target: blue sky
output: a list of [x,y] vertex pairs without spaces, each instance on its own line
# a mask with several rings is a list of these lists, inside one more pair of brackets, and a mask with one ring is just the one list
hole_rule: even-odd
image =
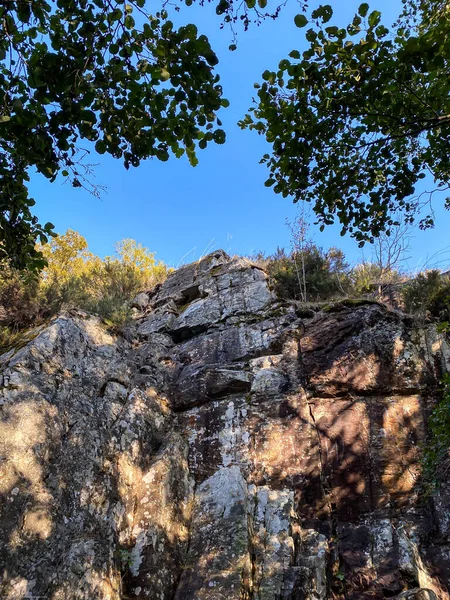
[[[302,50],[304,31],[294,27],[293,18],[300,10],[296,0],[290,0],[278,19],[238,32],[238,48],[234,53],[228,50],[232,35],[227,28],[220,30],[220,21],[214,12],[214,5],[186,7],[172,17],[176,23],[193,22],[207,35],[220,60],[217,70],[220,74],[225,95],[230,101],[230,107],[222,111],[221,118],[227,133],[227,143],[222,146],[212,145],[199,153],[200,164],[193,169],[184,158],[163,163],[153,160],[147,161],[136,169],[125,170],[121,162],[105,156],[92,155],[90,161],[95,164],[95,182],[108,187],[99,200],[81,189],[75,189],[59,180],[51,184],[38,175],[32,177],[31,194],[36,200],[36,213],[42,221],[52,221],[60,233],[71,227],[85,236],[92,251],[101,256],[112,253],[114,243],[124,238],[133,238],[156,253],[157,257],[174,266],[197,259],[210,250],[222,248],[230,253],[249,254],[262,250],[271,253],[279,246],[290,247],[290,232],[284,221],[295,218],[297,207],[289,200],[275,194],[263,186],[267,175],[266,167],[257,163],[269,147],[262,137],[253,132],[239,130],[237,122],[251,105],[255,90],[253,84],[261,79],[261,73],[266,69],[272,69],[294,48]],[[428,232],[413,231],[409,268],[415,271],[437,252],[444,251],[430,262],[449,259],[448,213],[436,202],[437,228]],[[322,233],[312,228],[315,242],[325,248],[335,245],[343,249],[351,263],[360,260],[361,254],[351,237],[340,237],[337,226],[328,228]],[[371,9],[381,10],[387,23],[393,22],[400,9],[400,0],[379,0],[371,3]],[[336,20],[345,24],[351,19],[360,1],[330,2],[334,7]],[[371,249],[366,246],[364,256],[370,259]]]

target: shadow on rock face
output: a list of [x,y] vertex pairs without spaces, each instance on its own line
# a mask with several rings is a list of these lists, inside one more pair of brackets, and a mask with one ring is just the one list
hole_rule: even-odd
[[423,589],[413,589],[415,590],[410,590],[402,593],[396,596],[396,600],[439,600],[435,593],[431,590]]
[[[120,598],[124,592],[124,579],[136,588],[159,590],[160,597],[169,599],[174,591],[187,541],[187,527],[192,489],[186,461],[187,446],[178,434],[174,434],[168,405],[154,391],[129,390],[130,378],[122,347],[94,321],[60,317],[30,345],[14,355],[4,358],[0,444],[2,452],[0,487],[2,506],[0,517],[1,543],[1,595],[11,599],[40,596],[54,600],[70,598]],[[160,549],[158,560],[152,561],[153,552],[154,542]]]

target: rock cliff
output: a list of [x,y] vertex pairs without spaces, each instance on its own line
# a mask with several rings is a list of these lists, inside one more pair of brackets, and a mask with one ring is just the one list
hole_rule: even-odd
[[162,600],[342,600],[396,598],[430,600],[450,599],[450,490],[444,484],[436,498],[424,499],[419,492],[421,446],[425,438],[427,417],[436,401],[438,380],[450,367],[450,348],[431,325],[420,328],[408,319],[377,304],[335,305],[321,311],[303,310],[275,299],[262,270],[243,259],[231,259],[221,250],[173,273],[162,286],[135,299],[137,318],[127,339],[107,334],[97,318],[77,312],[62,315],[37,331],[27,345],[1,356],[0,437],[0,596],[9,600],[38,597],[54,600],[117,600],[129,598]]

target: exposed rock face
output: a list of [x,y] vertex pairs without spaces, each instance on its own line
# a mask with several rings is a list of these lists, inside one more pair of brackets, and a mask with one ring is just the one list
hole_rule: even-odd
[[81,314],[63,315],[38,332],[29,345],[1,357],[0,486],[0,595],[10,600],[40,595],[52,600],[116,600],[128,598],[159,600],[344,600],[395,598],[430,600],[450,599],[450,488],[429,502],[419,496],[420,448],[426,434],[426,418],[435,401],[437,384],[443,372],[450,369],[450,349],[432,327],[419,329],[409,320],[378,305],[336,306],[327,312],[303,312],[274,298],[263,270],[217,251],[196,264],[180,268],[150,295],[140,294],[133,304],[143,314],[136,322],[134,342],[109,336],[95,318]]

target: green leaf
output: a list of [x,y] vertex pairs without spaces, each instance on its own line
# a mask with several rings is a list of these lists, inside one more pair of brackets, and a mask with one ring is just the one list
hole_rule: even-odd
[[381,19],[381,12],[377,11],[373,11],[369,16],[368,18],[368,22],[369,26],[373,28],[377,26],[379,23]]
[[323,24],[329,22],[333,15],[333,11],[331,6],[329,5],[322,5],[317,8],[317,9],[313,11],[311,15],[313,19],[321,19]]
[[95,147],[96,151],[100,154],[104,154],[106,151],[106,146],[104,141],[102,140],[98,140],[95,145]]
[[301,14],[297,14],[294,18],[294,22],[295,24],[298,28],[302,28],[306,26],[308,24],[308,20],[305,15]]
[[332,37],[336,37],[338,33],[339,29],[337,26],[329,26],[331,27],[327,27],[325,30],[328,35]]
[[229,4],[228,0],[220,0],[220,1],[216,8],[216,14],[220,15],[227,11],[230,5]]
[[135,26],[135,21],[133,17],[129,15],[127,15],[124,20],[124,26],[128,29],[133,29]]
[[20,21],[24,23],[28,23],[30,19],[31,15],[31,11],[30,4],[27,2],[18,2],[17,9],[17,15]]
[[186,151],[190,165],[194,167],[196,167],[198,164],[198,159],[194,151],[190,149],[187,149]]
[[207,50],[202,53],[204,57],[210,66],[214,66],[218,64],[218,59],[216,54],[210,49]]
[[220,129],[218,130],[216,130],[213,135],[214,142],[217,144],[224,144],[226,140],[226,136],[224,131]]
[[365,17],[367,14],[369,10],[369,4],[367,3],[363,3],[359,6],[358,10],[358,14],[362,17]]

